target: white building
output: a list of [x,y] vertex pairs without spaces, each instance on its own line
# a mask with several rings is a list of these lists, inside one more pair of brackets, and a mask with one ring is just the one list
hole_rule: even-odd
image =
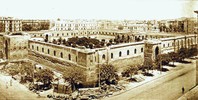
[[53,29],[55,30],[53,31],[62,31],[77,30],[92,30],[97,29],[98,25],[97,27],[97,22],[94,20],[63,20],[57,19],[59,20],[55,21],[55,25]]

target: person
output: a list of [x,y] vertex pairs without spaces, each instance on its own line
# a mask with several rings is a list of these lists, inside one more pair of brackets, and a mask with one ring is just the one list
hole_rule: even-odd
[[183,92],[183,95],[185,90],[183,86],[182,88],[182,94]]
[[10,79],[10,86],[12,86],[12,79]]
[[8,88],[8,82],[6,82],[6,88]]

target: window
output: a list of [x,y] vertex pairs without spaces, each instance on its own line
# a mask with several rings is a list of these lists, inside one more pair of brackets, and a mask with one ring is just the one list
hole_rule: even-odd
[[102,58],[105,59],[105,55],[103,53]]
[[70,61],[71,59],[71,55],[69,53],[68,58]]
[[127,50],[127,55],[129,55],[129,50]]
[[50,50],[48,48],[48,54],[50,54]]
[[163,47],[165,47],[165,44],[163,44]]
[[32,44],[32,49],[34,49],[34,46]]
[[77,55],[76,57],[76,63],[77,61]]
[[122,52],[120,50],[119,55],[120,58],[122,56]]
[[60,55],[62,59],[63,57],[63,53],[61,51]]
[[137,50],[135,48],[134,50],[134,54],[136,54]]
[[56,56],[56,51],[54,51],[54,56]]
[[141,48],[141,52],[143,52],[143,48]]
[[169,48],[169,44],[168,42],[168,46]]
[[111,53],[111,59],[113,59],[113,53]]
[[42,48],[42,52],[44,52],[44,48]]
[[39,49],[37,45],[37,47],[37,52]]

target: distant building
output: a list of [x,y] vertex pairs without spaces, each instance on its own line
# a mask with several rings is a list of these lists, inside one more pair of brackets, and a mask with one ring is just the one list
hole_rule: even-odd
[[182,32],[188,34],[195,33],[196,29],[195,28],[196,19],[194,18],[177,18],[179,19],[164,20],[159,21],[159,28],[160,32]]
[[190,33],[194,33],[196,31],[195,28],[196,23],[195,25],[196,22],[196,19],[192,18],[188,18],[184,20],[184,29],[185,33],[189,34]]
[[22,23],[21,19],[16,19],[12,17],[0,17],[0,32],[15,32],[22,31]]
[[51,26],[49,25],[51,25],[49,20],[36,20],[33,19],[29,20],[22,20],[22,30],[25,31],[36,31],[45,30],[49,30]]
[[57,19],[59,20],[55,21],[55,25],[53,29],[55,31],[62,31],[77,30],[92,30],[97,29],[97,22],[94,20],[63,20]]

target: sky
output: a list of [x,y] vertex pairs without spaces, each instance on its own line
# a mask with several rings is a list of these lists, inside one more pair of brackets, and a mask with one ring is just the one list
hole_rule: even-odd
[[155,20],[167,19],[171,19],[183,17],[196,17],[196,15],[193,11],[198,9],[198,0],[0,0],[0,16],[8,16],[23,19],[55,19],[59,18],[64,19],[99,19],[122,20],[150,20],[157,19]]

